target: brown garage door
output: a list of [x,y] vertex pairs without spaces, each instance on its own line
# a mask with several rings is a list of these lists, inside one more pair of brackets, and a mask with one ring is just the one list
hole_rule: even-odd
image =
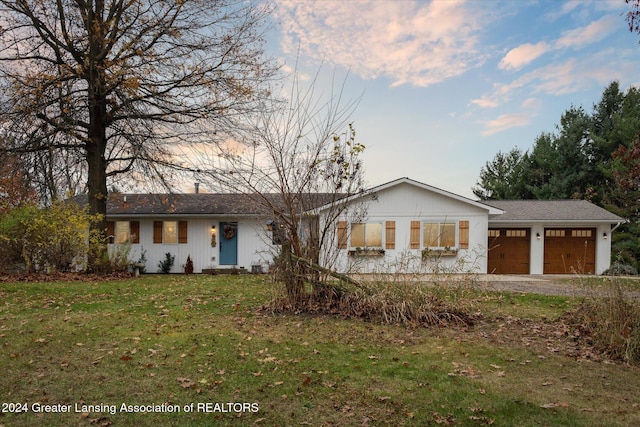
[[595,271],[595,242],[596,230],[591,228],[577,229],[554,228],[552,229],[545,229],[544,254],[544,267],[543,272],[546,274],[569,274],[573,273],[586,274],[593,274]]
[[488,236],[488,273],[501,274],[529,274],[530,270],[530,229],[489,229]]

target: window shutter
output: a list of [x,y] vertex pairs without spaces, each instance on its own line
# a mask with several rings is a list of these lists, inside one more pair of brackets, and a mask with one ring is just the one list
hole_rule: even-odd
[[131,221],[130,224],[130,240],[132,244],[136,244],[140,243],[140,225],[139,221]]
[[345,221],[338,221],[337,226],[337,247],[340,249],[346,249],[347,247],[347,222]]
[[419,249],[420,247],[420,221],[411,221],[410,228],[410,249]]
[[111,244],[115,243],[115,222],[113,221],[107,221],[107,240],[109,244]]
[[188,223],[187,221],[179,221],[178,224],[178,243],[181,244],[185,244],[187,243],[187,239]]
[[156,244],[162,243],[163,226],[163,222],[161,221],[154,221],[153,226],[153,243]]
[[395,221],[386,221],[385,226],[385,248],[388,249],[395,249]]
[[468,249],[469,247],[469,221],[460,221],[459,224],[459,248],[462,249]]

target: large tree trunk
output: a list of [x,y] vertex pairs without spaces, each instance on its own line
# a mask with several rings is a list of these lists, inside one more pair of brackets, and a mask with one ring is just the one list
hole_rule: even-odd
[[108,236],[106,235],[107,223],[107,163],[105,159],[106,143],[106,99],[102,92],[102,80],[98,78],[93,89],[89,91],[90,125],[88,134],[89,140],[86,146],[86,155],[88,170],[87,184],[88,190],[88,199],[90,214],[99,216],[99,220],[95,221],[91,228],[92,243],[93,247],[88,261],[88,271],[100,270],[107,257],[107,250]]

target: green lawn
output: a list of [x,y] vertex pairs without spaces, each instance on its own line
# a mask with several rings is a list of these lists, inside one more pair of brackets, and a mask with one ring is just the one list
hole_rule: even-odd
[[575,353],[573,335],[555,320],[575,303],[571,298],[494,293],[484,295],[477,308],[485,318],[473,327],[423,328],[373,324],[339,317],[273,314],[259,309],[272,298],[272,286],[265,276],[213,276],[146,275],[132,281],[0,284],[0,410],[0,426],[117,425],[250,425],[279,426],[446,425],[549,426],[640,425],[640,369],[598,360],[596,355]]

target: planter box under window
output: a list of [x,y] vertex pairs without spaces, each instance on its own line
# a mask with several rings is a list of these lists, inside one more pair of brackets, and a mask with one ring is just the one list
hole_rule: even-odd
[[424,249],[422,252],[422,259],[432,258],[449,257],[456,257],[458,253],[458,249],[445,249],[432,248],[428,249]]
[[380,248],[376,249],[359,249],[349,250],[348,255],[354,257],[380,257],[384,256],[385,252],[385,250]]

